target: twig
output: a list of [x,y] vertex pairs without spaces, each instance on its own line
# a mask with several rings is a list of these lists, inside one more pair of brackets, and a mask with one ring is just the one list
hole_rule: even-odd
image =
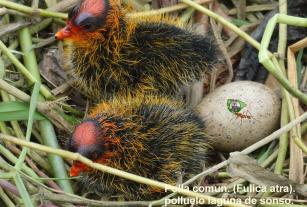
[[38,194],[39,198],[41,199],[59,202],[64,203],[71,203],[79,205],[85,205],[101,207],[117,207],[122,206],[120,207],[130,206],[134,207],[143,206],[148,206],[150,202],[146,201],[130,201],[126,202],[116,201],[99,201],[82,198],[74,197],[67,195],[54,194],[46,190],[41,190]]
[[34,34],[44,29],[50,25],[52,23],[53,19],[52,18],[48,18],[46,19],[45,19],[36,24],[35,24],[31,26],[30,26],[29,30],[30,29],[31,34]]
[[22,28],[29,26],[32,23],[26,22],[28,23],[17,22],[19,23],[13,23],[4,25],[0,27],[0,37],[16,31]]
[[27,15],[21,12],[19,12],[15,10],[4,8],[0,8],[0,16],[2,16],[6,14],[16,15],[21,16],[27,16]]
[[48,9],[48,10],[53,11],[60,12],[67,11],[69,9],[79,1],[77,0],[64,0],[60,2],[53,6],[49,8]]
[[[0,151],[3,156],[12,163],[16,163],[18,159],[17,158],[14,154],[13,154],[7,149],[2,145],[0,143]],[[25,164],[22,167],[22,171],[35,178],[37,178],[38,177],[36,173],[29,167]]]
[[[143,12],[140,12],[128,13],[126,16],[130,18],[138,18],[148,16],[152,16],[159,15],[167,13],[169,13],[184,9],[188,7],[190,7],[189,6],[183,3],[179,3],[175,5],[174,6],[166,7],[160,9],[147,11]],[[203,4],[213,1],[211,0],[198,0],[194,1],[197,2],[199,4]]]
[[[248,24],[246,24],[240,27],[241,30],[244,31],[248,31],[252,30],[258,26],[258,25],[262,22],[258,20],[258,21]],[[229,47],[238,37],[239,36],[235,33],[232,33],[230,37],[226,40],[225,45],[227,47]]]
[[21,197],[22,197],[24,204],[25,207],[34,207],[37,206],[32,203],[34,202],[32,202],[29,194],[21,177],[19,174],[20,173],[15,173],[15,176],[13,177],[16,185],[19,191]]
[[[279,150],[277,159],[275,164],[275,168],[274,172],[277,174],[282,174],[283,167],[287,152],[288,146],[288,133],[285,133],[281,135],[279,139]],[[288,113],[286,100],[283,99],[282,102],[281,115],[281,119],[280,124],[282,128],[284,126],[289,122],[288,117]]]
[[[10,51],[4,44],[0,39],[0,49],[10,60],[16,67],[27,79],[32,84],[37,81],[37,79],[33,77],[33,76],[25,67]],[[47,99],[53,97],[49,90],[44,86],[42,85],[40,89],[41,92]]]
[[[218,45],[226,61],[227,66],[228,70],[228,77],[226,82],[228,83],[232,81],[233,77],[233,69],[232,65],[231,60],[227,51],[227,49],[221,37],[221,35],[218,31],[217,29],[218,27],[214,19],[210,18],[210,22],[212,27],[212,30]],[[212,9],[212,5],[213,3],[210,4],[210,9]]]
[[104,206],[102,207],[111,206],[109,207],[116,206],[148,206],[149,202],[147,201],[131,201],[127,202],[111,201],[101,201],[89,199],[73,194],[67,193],[61,190],[58,190],[54,188],[51,188],[37,181],[37,180],[26,174],[21,172],[24,177],[24,178],[29,180],[29,182],[33,183],[38,186],[39,190],[38,192],[37,190],[37,196],[39,200],[46,198],[46,200],[52,200],[61,202],[66,203],[66,202],[71,204],[72,203],[82,205],[82,204],[86,205],[95,206]]
[[55,42],[56,40],[54,36],[52,36],[46,39],[40,40],[39,43],[34,45],[33,48],[34,49],[41,48],[51,44]]
[[6,206],[7,207],[15,207],[16,205],[12,202],[10,198],[2,188],[0,186],[0,198]]
[[[275,9],[278,5],[275,3],[271,4],[254,5],[248,6],[246,7],[246,11],[244,12],[253,12],[266,11]],[[228,13],[230,15],[234,15],[239,11],[236,8],[234,9],[230,9]]]
[[17,188],[13,184],[8,181],[0,179],[0,187],[6,190],[7,191],[8,191],[13,194],[17,196],[21,196],[20,195]]
[[246,4],[246,0],[239,0],[237,10],[237,16],[239,19],[243,19],[243,21],[246,17],[246,9],[247,11]]
[[[260,49],[260,43],[258,42],[245,32],[241,30],[236,26],[228,21],[224,18],[220,16],[206,8],[200,5],[193,1],[189,0],[180,0],[183,2],[188,5],[205,14],[219,22],[223,25],[239,35],[241,37],[254,47],[258,49]],[[272,55],[271,53],[270,55]]]
[[[42,170],[37,167],[36,163],[33,162],[30,158],[26,158],[26,161],[30,168],[36,173],[37,173],[37,175],[44,178],[48,178],[48,177]],[[17,153],[18,153],[19,155],[20,151],[17,147],[14,147],[16,146],[9,143],[5,146],[7,146],[9,150],[14,151],[12,152]],[[46,183],[51,187],[55,189],[61,190],[60,189],[60,187],[52,180],[47,180]]]
[[65,19],[67,18],[67,14],[63,13],[55,12],[42,9],[37,9],[22,5],[23,4],[20,4],[5,0],[0,0],[0,5],[8,8],[12,9],[31,15],[36,15],[45,17],[49,17]]

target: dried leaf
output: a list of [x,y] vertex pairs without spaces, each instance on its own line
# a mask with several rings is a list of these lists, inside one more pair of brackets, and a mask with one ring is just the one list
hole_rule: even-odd
[[25,27],[29,26],[31,24],[28,22],[29,23],[19,22],[17,23],[13,23],[0,26],[0,37],[4,36],[5,35],[18,30]]
[[307,185],[294,183],[294,182],[280,175],[278,175],[265,169],[258,164],[256,160],[249,157],[238,152],[230,153],[229,164],[227,170],[229,174],[233,177],[238,177],[243,178],[248,181],[255,184],[263,186],[273,186],[288,187],[298,194],[307,197]]
[[41,74],[47,81],[55,87],[59,86],[66,82],[65,80],[66,75],[64,71],[61,67],[59,63],[58,51],[55,49],[50,49],[44,54],[43,59],[40,63],[39,66]]

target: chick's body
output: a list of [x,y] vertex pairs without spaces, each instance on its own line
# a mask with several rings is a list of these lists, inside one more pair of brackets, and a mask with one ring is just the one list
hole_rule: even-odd
[[[200,173],[208,150],[208,140],[203,131],[203,121],[193,112],[183,108],[181,104],[166,99],[149,96],[145,98],[138,97],[115,100],[101,103],[94,109],[87,119],[77,126],[68,146],[71,151],[76,151],[90,158],[94,161],[122,170],[142,176],[170,184],[175,185],[178,179],[181,172],[185,181],[193,175]],[[146,199],[155,199],[164,194],[164,190],[157,189],[108,174],[99,172],[80,166],[80,163],[75,163],[71,170],[71,175],[77,175],[83,171],[81,182],[89,189],[104,193],[117,194],[122,194],[127,200]],[[95,122],[93,131],[88,133],[92,122]],[[95,143],[95,146],[85,144],[83,143]],[[99,150],[96,145],[100,146]]]
[[[211,38],[193,33],[177,21],[168,17],[161,16],[138,18],[127,18],[123,9],[119,7],[117,2],[110,0],[107,8],[100,12],[106,16],[101,24],[95,29],[90,31],[84,31],[84,29],[79,29],[76,33],[72,32],[64,38],[61,31],[57,35],[58,39],[65,39],[67,44],[65,50],[65,54],[67,62],[66,68],[71,70],[76,80],[77,86],[90,95],[101,98],[109,98],[120,93],[147,92],[168,95],[177,95],[184,86],[192,85],[193,83],[202,79],[206,70],[216,63],[217,55],[216,48]],[[67,27],[78,27],[73,19],[83,14],[78,5],[73,11]],[[85,4],[88,0],[83,1]]]

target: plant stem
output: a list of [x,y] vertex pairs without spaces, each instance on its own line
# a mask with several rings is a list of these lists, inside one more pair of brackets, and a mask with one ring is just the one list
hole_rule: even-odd
[[[28,119],[26,135],[26,140],[29,141],[32,133],[33,122],[34,114],[35,112],[38,99],[40,84],[39,82],[35,83],[33,91],[30,102],[29,116]],[[23,164],[25,159],[28,152],[28,148],[23,148],[19,157],[18,160],[15,165],[15,168],[18,172],[21,168],[22,164]]]
[[[12,154],[7,148],[0,144],[0,152],[6,159],[12,163],[16,163],[18,159],[17,158],[14,154]],[[34,178],[38,178],[37,174],[29,167],[25,164],[23,164],[22,167],[22,171],[26,173],[28,175]]]
[[[30,86],[31,85],[38,80],[27,70],[27,69],[10,51],[0,39],[0,49],[16,67],[25,77],[29,82]],[[42,95],[48,99],[50,99],[54,97],[46,87],[42,85],[40,89]],[[23,29],[27,29],[28,31],[28,27]],[[30,51],[25,51],[28,52]]]
[[2,188],[1,186],[0,188],[0,198],[4,203],[6,206],[7,207],[14,207],[16,206],[7,195]]
[[291,86],[290,82],[286,79],[284,75],[278,70],[277,65],[273,62],[275,57],[270,56],[269,52],[267,50],[274,30],[275,26],[278,22],[283,23],[290,24],[288,25],[307,27],[307,19],[296,17],[289,16],[281,14],[277,14],[269,20],[264,33],[263,38],[261,42],[261,47],[259,53],[259,62],[263,64],[265,67],[279,82],[290,94],[296,97],[304,103],[307,104],[307,95],[302,92],[296,88]]
[[[285,62],[284,61],[286,56],[287,34],[287,25],[285,24],[280,24],[279,27],[279,36],[278,47],[277,51],[280,57],[278,62],[282,71],[279,71],[284,74],[286,74],[285,66]],[[275,165],[275,171],[273,171],[277,174],[281,174],[283,169],[284,162],[286,157],[288,146],[288,133],[285,133],[280,136],[279,143],[279,150],[277,159]],[[286,96],[288,95],[286,91],[286,90],[281,87],[282,93],[282,98],[281,117],[280,124],[282,128],[285,125],[289,122],[288,117],[288,111],[289,113],[288,107],[292,107],[292,104],[290,103],[289,102],[290,106],[288,106]],[[280,0],[279,3],[279,12],[283,14],[287,14],[287,0]]]
[[37,15],[45,17],[49,17],[65,19],[67,18],[67,14],[63,13],[55,12],[42,9],[37,9],[26,6],[20,4],[5,0],[0,0],[0,5],[11,9],[17,10],[17,11],[25,13],[31,15]]
[[[274,172],[277,174],[282,174],[283,167],[287,152],[288,146],[288,133],[285,133],[281,135],[279,139],[279,150],[277,159],[275,164],[275,168]],[[287,103],[285,99],[282,100],[281,119],[280,124],[282,128],[284,126],[289,122],[288,117]]]
[[56,11],[60,12],[67,11],[71,8],[74,7],[72,6],[78,3],[78,0],[63,0],[61,1],[55,5],[52,5],[54,6],[48,8],[48,10],[52,11]]
[[46,19],[45,19],[42,21],[34,25],[30,26],[30,30],[31,34],[37,33],[38,32],[49,26],[52,22],[53,20],[52,18],[48,18]]
[[220,16],[206,8],[193,1],[189,0],[180,0],[183,2],[188,5],[205,14],[219,22],[226,27],[230,29],[234,32],[236,33],[250,44],[259,50],[260,48],[260,43],[255,40],[251,37],[245,32],[241,30],[236,26],[228,21],[224,18]]
[[[24,54],[23,59],[24,57],[24,62],[29,71],[38,82],[41,83],[40,75],[39,72],[35,53],[32,47],[32,39],[30,31],[28,28],[23,28],[19,33],[19,38],[21,49]],[[73,193],[72,187],[68,178],[63,159],[61,157],[54,155],[48,155],[49,161],[53,169],[54,176],[61,179],[57,181],[58,183],[63,189],[66,192]],[[60,148],[55,133],[53,126],[49,120],[38,121],[40,133],[44,143],[48,146],[55,148]],[[43,97],[40,97],[39,100],[44,101]]]
[[[159,15],[167,13],[169,13],[184,9],[188,7],[188,5],[182,3],[178,3],[178,4],[171,6],[158,9],[148,11],[136,12],[126,14],[127,17],[130,18],[140,18],[148,16],[152,16]],[[211,0],[197,0],[194,2],[200,3],[198,4],[203,4],[213,1]]]
[[21,196],[24,202],[24,206],[27,207],[32,207],[36,206],[34,205],[33,204],[30,197],[28,192],[20,175],[16,171],[14,178],[13,176],[16,185]]

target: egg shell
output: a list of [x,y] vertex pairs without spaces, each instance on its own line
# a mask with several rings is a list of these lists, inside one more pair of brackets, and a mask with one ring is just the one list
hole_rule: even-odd
[[260,83],[249,81],[237,81],[221,86],[204,98],[197,108],[201,116],[205,122],[205,130],[208,135],[212,137],[213,142],[212,144],[215,149],[221,151],[230,152],[244,149],[245,148],[260,140],[270,134],[279,126],[281,102],[277,95],[272,92],[271,89]]

